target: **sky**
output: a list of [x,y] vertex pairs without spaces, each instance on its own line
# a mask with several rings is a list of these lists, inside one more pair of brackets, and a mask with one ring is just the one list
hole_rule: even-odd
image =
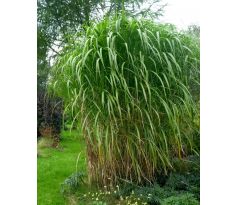
[[199,25],[199,9],[200,3],[199,5],[199,0],[164,0],[161,2],[167,4],[167,5],[164,9],[164,16],[159,18],[161,19],[160,20],[167,23],[172,23],[176,25],[179,28],[183,29],[192,24],[196,24]]

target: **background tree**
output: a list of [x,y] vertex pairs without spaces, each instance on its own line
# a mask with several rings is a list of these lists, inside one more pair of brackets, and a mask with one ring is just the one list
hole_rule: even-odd
[[[108,16],[113,15],[117,12],[124,10],[127,15],[135,16],[139,17],[140,16],[146,17],[147,16],[152,16],[154,17],[162,14],[163,5],[159,6],[160,0],[153,0],[155,1],[147,0],[64,0],[60,1],[54,0],[38,0],[38,7],[37,11],[38,17],[38,53],[44,54],[37,57],[42,59],[41,64],[45,65],[45,59],[49,56],[49,52],[51,52],[48,61],[52,58],[57,54],[58,54],[57,50],[65,44],[69,42],[71,34],[73,34],[83,28],[83,25],[89,25],[91,20],[96,21],[101,20],[104,16]],[[158,9],[151,9],[156,7]]]
[[191,24],[193,25],[189,25],[187,31],[188,29],[188,33],[194,35],[199,38],[200,38],[200,26],[195,24]]
[[[60,116],[63,114],[51,114],[55,112],[49,108],[59,105],[63,105],[59,101],[48,96],[46,101],[46,87],[48,76],[52,61],[53,61],[56,55],[59,55],[59,50],[66,45],[70,45],[73,36],[76,32],[81,31],[93,21],[98,21],[105,16],[113,15],[123,10],[127,15],[138,17],[144,17],[148,16],[153,17],[161,15],[162,8],[161,6],[156,10],[152,10],[151,8],[161,1],[159,0],[98,0],[38,0],[37,4],[37,72],[38,84],[37,82],[38,96],[38,135],[39,133],[39,127],[48,124],[48,125],[57,127],[57,132],[60,131],[58,124],[62,121],[61,120],[51,116]],[[55,110],[59,111],[62,109],[57,109]]]

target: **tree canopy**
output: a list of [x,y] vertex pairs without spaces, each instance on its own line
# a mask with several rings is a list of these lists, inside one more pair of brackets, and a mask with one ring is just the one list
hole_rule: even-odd
[[38,0],[37,5],[37,52],[38,80],[38,84],[41,84],[47,77],[50,60],[55,57],[58,53],[59,48],[61,48],[70,41],[71,34],[83,29],[85,25],[89,25],[91,20],[93,21],[97,21],[103,18],[103,16],[109,16],[114,14],[123,10],[127,15],[136,16],[157,16],[161,14],[162,10],[162,6],[155,10],[151,10],[152,6],[160,2],[160,0],[87,0],[64,0],[60,1],[56,0]]

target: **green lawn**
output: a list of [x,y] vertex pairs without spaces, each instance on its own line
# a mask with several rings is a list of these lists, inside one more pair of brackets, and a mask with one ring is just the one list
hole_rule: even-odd
[[68,177],[73,173],[76,172],[76,165],[78,154],[81,153],[78,163],[78,170],[82,171],[86,171],[85,150],[85,145],[83,140],[79,135],[77,138],[77,132],[72,132],[71,134],[68,132],[63,132],[62,135],[63,139],[61,140],[59,149],[49,148],[42,148],[42,147],[38,149],[40,155],[37,160],[37,166],[38,164],[37,173],[37,195],[38,195],[37,199],[38,205],[62,205],[67,204],[63,196],[60,192],[60,184],[64,182],[64,180]]

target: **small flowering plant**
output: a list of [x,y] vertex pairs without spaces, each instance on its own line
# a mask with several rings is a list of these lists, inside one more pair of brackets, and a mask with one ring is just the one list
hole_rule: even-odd
[[[132,191],[130,195],[127,196],[121,195],[119,191],[120,191],[119,185],[115,185],[117,186],[114,188],[109,189],[109,188],[105,186],[103,188],[105,189],[94,192],[89,192],[82,194],[79,195],[79,201],[85,203],[83,204],[102,205],[145,205],[148,203],[142,199],[146,197],[144,197],[136,196],[133,191]],[[150,196],[149,194],[148,197]]]

